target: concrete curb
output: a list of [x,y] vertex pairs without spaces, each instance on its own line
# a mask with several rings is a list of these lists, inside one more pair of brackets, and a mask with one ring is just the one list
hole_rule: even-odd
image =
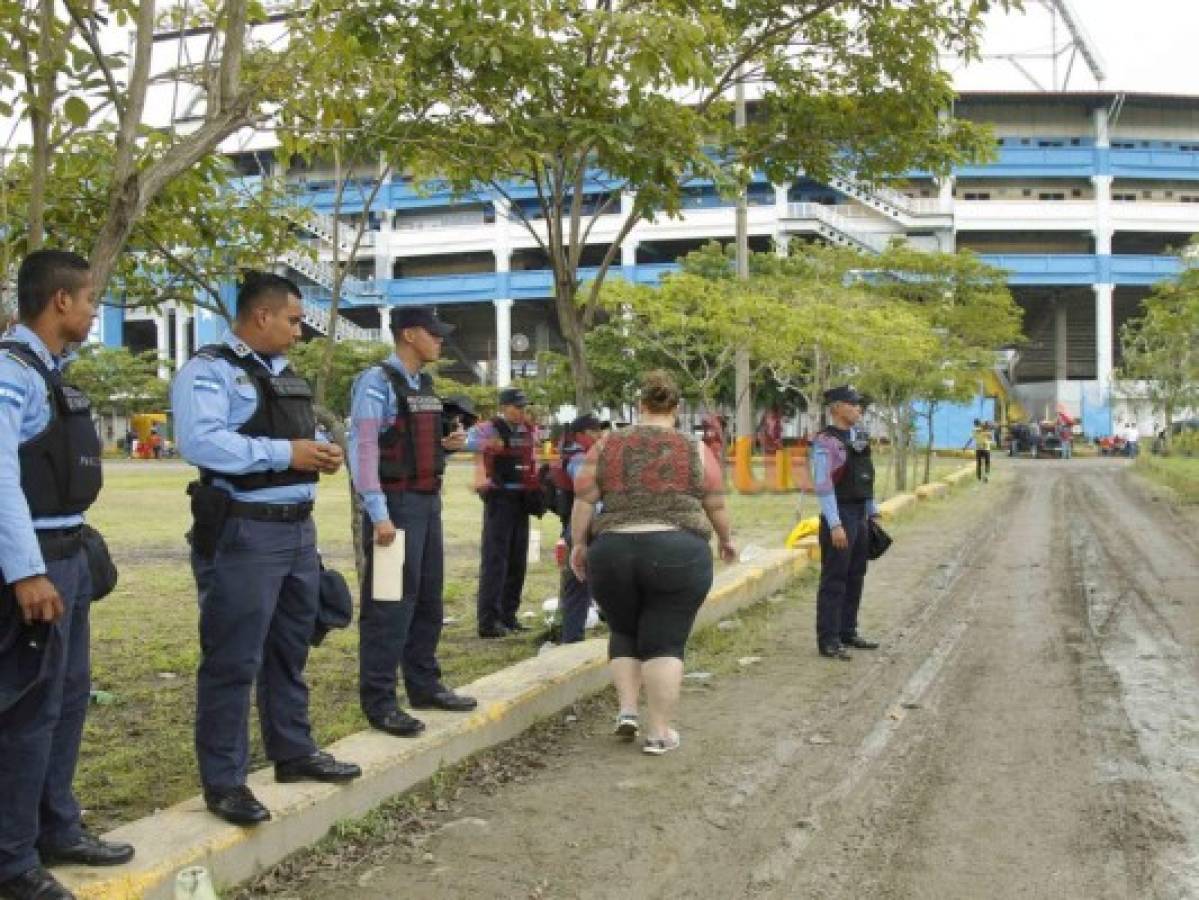
[[[552,650],[481,678],[461,690],[479,699],[479,709],[469,715],[431,711],[420,714],[429,728],[419,739],[404,740],[367,730],[346,737],[326,749],[363,767],[363,776],[345,787],[312,783],[277,784],[269,767],[251,774],[249,785],[275,816],[270,822],[252,829],[229,825],[209,814],[198,796],[107,833],[106,838],[133,843],[138,853],[131,864],[104,870],[67,866],[55,874],[82,899],[173,898],[175,874],[182,868],[195,865],[207,866],[217,886],[236,884],[264,870],[295,851],[319,841],[338,820],[360,817],[390,798],[428,779],[442,768],[519,735],[537,721],[606,686],[606,640],[594,639]],[[785,550],[771,551],[720,576],[696,619],[698,626],[709,625],[780,590],[809,563],[804,555]]]
[[[56,875],[83,900],[171,900],[177,870],[198,864],[207,867],[217,887],[236,884],[258,874],[298,850],[316,843],[340,820],[361,817],[390,798],[432,777],[438,770],[521,734],[537,721],[606,686],[606,640],[596,639],[564,646],[483,677],[461,690],[479,699],[479,708],[470,716],[432,711],[420,715],[429,727],[419,739],[398,739],[370,730],[345,737],[327,749],[362,766],[364,776],[348,785],[277,784],[270,767],[253,773],[248,781],[255,794],[273,811],[273,820],[255,828],[241,828],[226,824],[207,812],[199,795],[115,830],[104,837],[134,844],[138,854],[130,864],[109,869],[70,867],[56,869]],[[697,626],[705,627],[781,590],[820,555],[815,537],[800,542],[800,552],[774,549],[719,576],[697,618]],[[879,506],[888,519],[917,500],[910,494],[895,497]]]

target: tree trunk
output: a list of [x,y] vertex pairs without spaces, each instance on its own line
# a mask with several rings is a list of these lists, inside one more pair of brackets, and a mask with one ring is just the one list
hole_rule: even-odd
[[575,382],[575,401],[579,412],[591,410],[595,396],[595,381],[586,356],[585,339],[585,330],[581,312],[576,305],[577,288],[556,277],[555,282],[555,305],[561,330],[567,347],[568,357]]
[[906,422],[902,413],[902,407],[895,407],[894,423],[888,425],[892,432],[893,457],[892,464],[894,475],[895,489],[897,493],[905,491],[908,483],[907,476],[907,458],[908,454]]
[[930,481],[931,471],[931,461],[933,453],[934,427],[933,422],[936,406],[935,402],[930,402],[928,408],[927,416],[928,426],[928,441],[925,453],[925,462],[923,483],[927,485]]

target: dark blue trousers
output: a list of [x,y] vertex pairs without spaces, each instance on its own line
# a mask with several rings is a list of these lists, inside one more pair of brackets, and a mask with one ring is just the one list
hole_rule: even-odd
[[[48,679],[25,694],[13,707],[0,715],[0,881],[11,879],[39,863],[36,847],[62,847],[76,843],[81,836],[80,807],[71,791],[90,694],[90,629],[89,622],[91,583],[86,559],[82,551],[70,558],[47,563],[47,574],[64,600],[65,614],[53,627],[58,631],[56,658],[49,661]],[[29,653],[25,641],[0,658],[0,683],[19,688],[32,682],[42,663],[40,653]],[[8,627],[20,621],[20,612],[11,618],[8,611],[2,617]],[[6,591],[0,603],[16,605],[11,593]]]
[[529,517],[524,508],[522,492],[513,490],[493,490],[485,497],[481,549],[481,560],[477,600],[477,622],[479,629],[493,628],[497,625],[514,623],[520,605],[527,565],[529,530]]
[[436,656],[443,625],[444,547],[440,494],[406,492],[387,495],[387,503],[391,521],[403,534],[405,549],[402,601],[375,601],[371,594],[373,571],[373,525],[366,516],[363,531],[367,561],[361,588],[360,637],[360,703],[368,719],[380,719],[397,709],[397,670],[402,670],[406,693],[411,701],[427,698],[444,689]]
[[817,617],[816,626],[818,645],[824,647],[838,644],[857,635],[858,614],[868,562],[869,536],[865,502],[838,504],[838,509],[850,546],[844,550],[834,548],[831,541],[831,533],[825,518],[821,516],[819,526],[819,543],[821,551],[821,570],[817,601]]
[[[570,643],[582,641],[585,636],[586,621],[592,602],[589,584],[578,580],[568,564],[562,568],[561,576],[559,604],[561,613],[561,643]],[[571,546],[571,538],[569,524],[564,530],[564,537],[567,546],[568,560]]]
[[191,555],[199,596],[199,629],[202,657],[198,673],[195,743],[202,782],[206,788],[221,790],[244,784],[250,763],[248,734],[251,687],[256,685],[258,711],[266,756],[275,762],[300,758],[316,752],[308,716],[309,691],[303,676],[319,603],[319,564],[316,547],[316,527],[311,518],[296,523],[266,522],[231,517],[226,523],[215,555],[210,561]]

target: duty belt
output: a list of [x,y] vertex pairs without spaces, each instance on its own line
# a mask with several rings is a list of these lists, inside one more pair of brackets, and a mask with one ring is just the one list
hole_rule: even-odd
[[36,535],[44,562],[59,561],[68,559],[76,555],[82,548],[81,526],[76,525],[63,528],[57,528],[37,530]]
[[228,516],[268,522],[298,522],[306,520],[311,515],[314,505],[310,500],[301,503],[283,504],[245,502],[235,500],[231,502],[228,512]]

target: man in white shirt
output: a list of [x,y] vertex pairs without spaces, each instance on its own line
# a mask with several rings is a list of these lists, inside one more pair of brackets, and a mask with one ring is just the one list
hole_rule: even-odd
[[1130,422],[1125,425],[1123,435],[1125,443],[1125,455],[1130,458],[1136,458],[1138,451],[1139,432],[1135,422]]

